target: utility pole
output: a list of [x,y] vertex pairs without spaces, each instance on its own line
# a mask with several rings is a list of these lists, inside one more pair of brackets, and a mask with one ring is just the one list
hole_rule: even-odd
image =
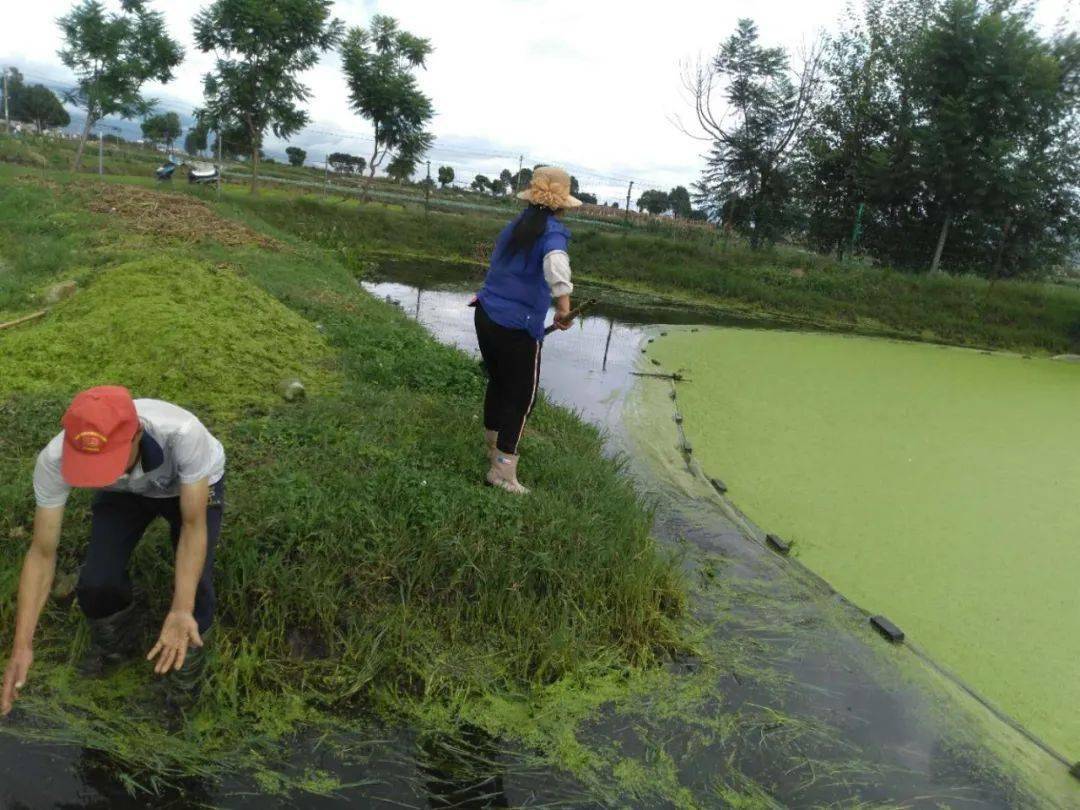
[[103,128],[99,125],[98,137],[99,135],[99,176],[103,176]]
[[519,156],[519,170],[514,180],[514,190],[515,194],[519,193],[521,189],[520,188],[521,178],[523,166],[523,154]]
[[216,143],[218,168],[217,177],[217,196],[220,201],[224,166],[222,164],[222,141],[220,128],[216,133]]
[[[429,206],[429,201],[432,181],[431,180],[430,168],[431,164],[430,160],[426,161],[427,168],[425,186],[425,214],[427,214]],[[417,312],[419,317],[419,296],[418,299],[418,305]]]
[[6,134],[10,134],[11,128],[9,110],[9,102],[8,79],[9,68],[5,66],[3,69],[3,84],[4,106],[5,130]]
[[632,190],[634,183],[631,179],[629,185],[626,200],[626,206],[624,218],[629,223],[630,209],[630,203]]

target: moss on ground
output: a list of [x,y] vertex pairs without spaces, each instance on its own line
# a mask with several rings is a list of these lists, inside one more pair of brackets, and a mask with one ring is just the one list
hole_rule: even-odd
[[283,378],[301,377],[313,394],[334,386],[331,348],[310,322],[297,315],[230,267],[166,253],[120,264],[85,280],[85,288],[53,307],[44,321],[7,332],[0,340],[0,398],[17,393],[72,393],[94,385],[123,383],[136,395],[180,401],[222,418],[255,406],[268,407],[279,401],[278,384]]

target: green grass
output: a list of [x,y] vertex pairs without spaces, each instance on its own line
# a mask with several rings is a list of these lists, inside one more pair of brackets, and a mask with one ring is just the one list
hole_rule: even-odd
[[[238,193],[218,211],[283,241],[285,250],[138,234],[120,216],[88,212],[86,181],[59,174],[60,183],[39,181],[32,173],[0,166],[0,257],[4,264],[4,308],[12,313],[36,304],[40,291],[53,281],[77,275],[81,289],[40,322],[0,333],[0,537],[26,537],[33,511],[30,477],[34,456],[55,431],[66,401],[83,385],[107,381],[130,384],[142,396],[165,396],[198,412],[224,441],[228,455],[229,503],[218,565],[219,621],[213,639],[214,675],[198,712],[174,735],[161,725],[145,665],[134,664],[114,680],[90,681],[74,677],[70,664],[84,641],[77,609],[52,601],[43,615],[31,684],[21,704],[39,723],[20,732],[101,748],[125,763],[142,787],[173,775],[268,769],[284,740],[303,724],[355,729],[357,714],[381,710],[407,714],[505,692],[516,694],[569,677],[594,677],[650,665],[682,644],[678,623],[685,597],[677,566],[649,536],[649,516],[613,461],[602,458],[599,433],[563,410],[541,404],[523,446],[523,477],[535,488],[532,498],[514,499],[480,486],[484,462],[478,417],[483,381],[476,363],[430,338],[420,326],[359,290],[350,271],[330,254],[270,229]],[[160,529],[139,548],[133,574],[149,586],[153,621],[160,621],[170,597],[171,563]],[[10,644],[21,542],[0,545],[0,646]],[[88,498],[73,497],[61,546],[60,572],[75,571],[86,536]],[[274,401],[270,384],[294,373],[309,384],[309,399],[295,405]]]

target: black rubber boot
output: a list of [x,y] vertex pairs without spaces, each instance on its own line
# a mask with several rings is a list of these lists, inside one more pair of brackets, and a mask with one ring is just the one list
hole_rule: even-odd
[[116,613],[104,618],[87,620],[90,633],[90,643],[78,668],[83,675],[93,677],[102,676],[115,666],[134,657],[141,651],[143,623],[143,613],[135,598],[127,607]]
[[209,651],[208,631],[201,634],[204,646],[198,647],[191,644],[188,648],[183,666],[178,670],[173,670],[159,677],[159,687],[167,705],[175,713],[186,713],[196,704],[205,682]]

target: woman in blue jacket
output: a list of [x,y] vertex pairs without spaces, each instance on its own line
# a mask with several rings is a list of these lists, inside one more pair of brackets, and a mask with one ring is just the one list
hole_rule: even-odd
[[569,243],[570,232],[557,218],[565,210],[582,204],[570,194],[570,176],[563,170],[551,167],[537,167],[528,189],[517,195],[530,205],[502,230],[496,242],[487,276],[476,301],[475,322],[478,344],[489,376],[484,405],[485,436],[491,464],[486,483],[520,495],[529,491],[517,481],[518,444],[537,395],[546,315],[552,298],[556,304],[555,326],[565,330],[571,326]]

